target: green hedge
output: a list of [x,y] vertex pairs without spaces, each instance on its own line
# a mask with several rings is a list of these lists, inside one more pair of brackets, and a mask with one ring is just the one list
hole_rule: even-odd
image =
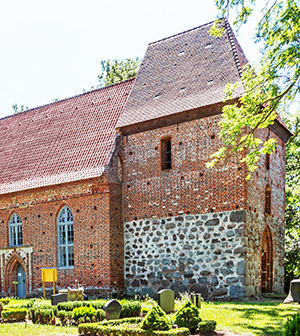
[[108,326],[117,326],[123,324],[138,324],[142,322],[143,318],[139,317],[133,317],[129,318],[125,318],[116,320],[105,320],[100,323],[99,324],[99,325]]
[[97,310],[99,309],[103,309],[104,306],[107,301],[103,300],[99,300],[97,301],[80,301],[62,302],[57,304],[57,308],[59,312],[60,310],[69,311],[73,311],[73,309],[81,307],[87,307],[91,306]]
[[201,322],[199,322],[197,330],[198,331],[205,334],[205,333],[209,333],[215,330],[217,322],[213,320],[204,320]]
[[120,303],[122,307],[120,318],[137,317],[139,316],[142,308],[141,305],[141,303],[137,301],[133,301],[122,300]]
[[[82,301],[62,302],[57,304],[57,307],[58,311],[72,311],[76,308],[83,307],[87,307],[91,306],[97,310],[102,309],[103,309],[105,304],[108,301],[102,300],[98,300],[96,301]],[[121,300],[120,303],[122,307],[120,318],[135,317],[139,316],[141,310],[141,306],[140,302],[136,301],[133,301]]]
[[73,319],[73,312],[69,312],[68,310],[68,312],[61,310],[63,311],[58,311],[57,316],[60,320],[62,326],[69,324],[71,324],[71,323]]
[[40,324],[53,324],[54,314],[52,309],[40,309],[35,312],[36,320],[36,322]]
[[[34,323],[48,324],[48,322],[43,322],[48,319],[47,317],[50,313],[53,319],[54,316],[57,316],[57,307],[47,303],[42,302],[38,302],[40,303],[35,304],[28,310],[29,314],[29,317],[32,321]],[[49,312],[43,312],[45,311],[50,311],[53,313],[52,314]]]
[[27,314],[27,309],[23,309],[25,308],[21,309],[11,309],[2,311],[2,319],[8,321],[21,321],[25,320],[25,318]]
[[0,299],[0,303],[4,304],[2,305],[7,305],[10,301],[10,299]]
[[189,329],[185,328],[179,328],[166,331],[159,331],[145,330],[138,328],[130,328],[121,325],[117,326],[109,326],[101,324],[93,323],[89,323],[87,324],[79,324],[78,330],[79,334],[95,336],[108,336],[106,335],[113,336],[186,336],[190,335]]

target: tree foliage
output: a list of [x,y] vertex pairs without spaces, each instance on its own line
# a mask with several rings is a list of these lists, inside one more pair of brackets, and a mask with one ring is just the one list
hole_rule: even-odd
[[291,116],[285,120],[286,124],[294,131],[294,136],[287,145],[286,158],[286,243],[285,259],[286,279],[286,284],[289,285],[291,279],[300,278],[300,257],[299,259],[300,251],[300,112],[294,116]]
[[101,61],[102,73],[98,75],[99,85],[101,87],[116,83],[136,76],[140,65],[141,61],[137,56],[135,59],[129,59],[129,58],[118,60],[119,59],[109,60],[111,59]]
[[27,110],[28,110],[28,106],[21,105],[21,107],[19,108],[17,103],[15,104],[12,105],[12,106],[15,114],[23,112]]
[[[223,108],[223,115],[220,125],[220,136],[224,143],[223,147],[213,155],[213,160],[207,165],[212,167],[215,163],[225,160],[237,153],[242,155],[241,161],[246,163],[250,172],[254,170],[261,154],[270,153],[275,150],[275,139],[269,139],[264,141],[256,137],[256,129],[265,128],[269,125],[274,123],[277,113],[284,108],[286,109],[291,103],[299,98],[300,88],[300,10],[298,0],[267,1],[261,12],[261,17],[255,32],[255,41],[262,43],[261,57],[258,65],[252,67],[248,64],[244,67],[241,82],[243,86],[243,93],[238,102],[230,103],[235,91],[240,83],[228,83],[226,87],[227,100],[229,104]],[[252,14],[256,4],[257,0],[250,0],[247,5],[244,0],[215,0],[216,5],[222,17],[235,8],[237,14],[234,23],[238,26],[245,24]],[[211,34],[218,35],[222,34],[222,30],[218,28],[218,20],[211,30]]]

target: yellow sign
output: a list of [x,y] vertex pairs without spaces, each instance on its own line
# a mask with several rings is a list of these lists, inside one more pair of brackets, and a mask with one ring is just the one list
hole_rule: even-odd
[[56,282],[57,280],[57,269],[55,268],[43,268],[41,269],[42,273],[42,282]]
[[53,282],[53,294],[55,294],[55,283],[57,280],[57,269],[55,268],[43,268],[41,269],[42,275],[43,289],[44,297],[45,299],[45,282]]

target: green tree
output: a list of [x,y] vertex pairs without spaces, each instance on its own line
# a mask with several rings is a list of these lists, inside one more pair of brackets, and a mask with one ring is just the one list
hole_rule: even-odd
[[135,59],[129,59],[129,58],[118,60],[119,59],[109,60],[111,59],[101,61],[102,73],[98,75],[99,85],[101,87],[105,86],[125,80],[136,76],[140,65],[141,61],[137,56]]
[[290,128],[294,131],[294,136],[287,145],[286,158],[286,239],[285,246],[286,244],[285,259],[286,283],[286,290],[292,279],[300,278],[300,199],[300,112],[295,115],[285,119],[285,121]]
[[23,112],[27,110],[28,110],[28,106],[21,105],[20,109],[19,107],[18,109],[18,104],[16,103],[17,104],[13,104],[12,106],[15,114]]
[[[264,141],[256,137],[256,129],[265,128],[274,122],[277,113],[284,109],[288,108],[291,103],[299,99],[300,85],[300,10],[298,0],[268,0],[260,12],[261,16],[254,35],[256,42],[262,44],[261,56],[258,66],[245,65],[241,81],[244,91],[238,102],[230,103],[223,108],[223,117],[220,123],[220,136],[224,144],[222,148],[214,154],[212,160],[207,166],[212,166],[218,162],[222,162],[235,154],[239,161],[246,163],[250,172],[254,170],[261,154],[271,153],[276,147],[274,138]],[[239,26],[246,23],[253,13],[257,0],[250,0],[248,6],[244,0],[214,0],[221,16],[228,15],[232,10],[236,10],[235,25]],[[239,83],[228,83],[226,87],[227,101],[231,99]],[[216,22],[210,31],[214,35],[219,35],[223,33]]]

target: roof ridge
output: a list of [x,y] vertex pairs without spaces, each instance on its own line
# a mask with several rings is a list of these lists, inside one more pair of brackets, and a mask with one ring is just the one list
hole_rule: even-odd
[[0,121],[5,119],[18,116],[34,110],[38,109],[52,105],[75,98],[85,95],[93,93],[97,91],[103,90],[117,85],[122,84],[129,81],[134,80],[136,77],[136,76],[122,81],[105,86],[95,89],[91,90],[87,92],[83,92],[83,93],[71,96],[63,99],[48,103],[49,104],[40,105],[36,107],[31,108],[21,112],[5,116],[0,118]]
[[170,36],[153,42],[149,43],[148,45],[152,45],[166,40],[177,36],[182,35],[188,32],[204,27],[209,25],[215,22],[215,20],[210,22],[209,22],[205,24],[201,25],[197,27],[192,28],[176,34]]
[[229,23],[226,17],[224,19],[225,24],[225,28],[230,42],[234,58],[240,78],[242,77],[242,69],[239,58],[237,50],[236,51],[235,41],[237,41]]

